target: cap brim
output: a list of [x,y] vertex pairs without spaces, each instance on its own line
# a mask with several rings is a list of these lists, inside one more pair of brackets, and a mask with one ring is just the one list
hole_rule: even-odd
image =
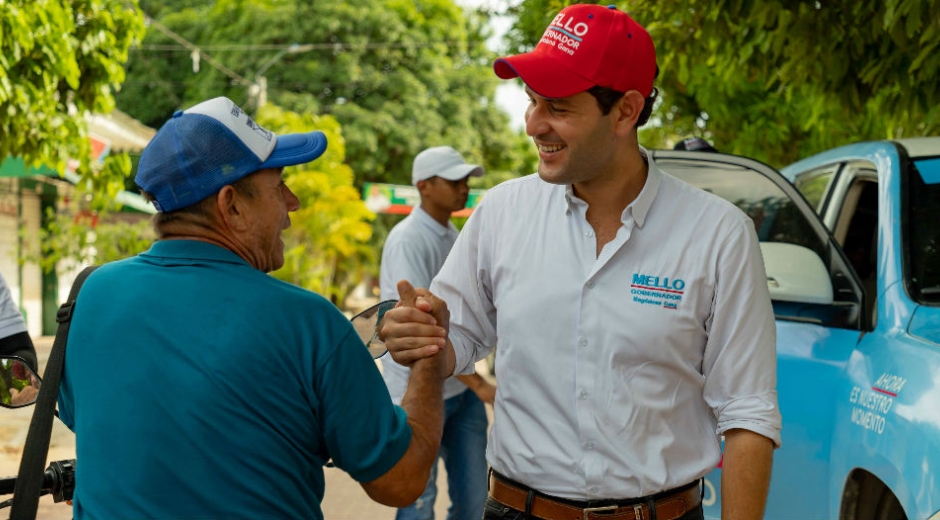
[[320,130],[307,133],[279,135],[274,149],[268,158],[260,165],[259,169],[284,167],[308,163],[320,157],[325,151],[327,147],[327,138]]
[[518,77],[535,93],[546,98],[562,98],[574,95],[587,90],[595,86],[593,82],[582,77],[563,64],[535,51],[498,59],[494,63],[494,70],[497,76],[503,79],[510,79]]
[[477,177],[482,176],[484,172],[481,166],[470,164],[459,164],[434,175],[451,181],[459,180],[469,176],[473,176]]

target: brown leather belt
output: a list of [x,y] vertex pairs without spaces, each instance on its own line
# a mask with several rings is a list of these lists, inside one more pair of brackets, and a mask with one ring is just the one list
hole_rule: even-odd
[[[531,504],[531,516],[545,520],[650,520],[652,516],[647,502],[627,505],[612,505],[603,507],[581,508],[555,500],[536,493]],[[655,500],[656,520],[673,520],[679,518],[691,509],[699,505],[702,496],[698,486],[692,486],[687,489]],[[528,491],[501,479],[491,472],[489,479],[489,496],[501,504],[519,511],[525,511]]]

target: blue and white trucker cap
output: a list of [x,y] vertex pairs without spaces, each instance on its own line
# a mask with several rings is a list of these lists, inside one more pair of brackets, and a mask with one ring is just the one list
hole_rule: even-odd
[[319,131],[278,136],[260,126],[231,100],[225,97],[219,97],[198,104],[184,111],[178,111],[160,129],[141,154],[135,181],[138,186],[155,197],[154,205],[159,212],[169,212],[190,206],[216,193],[223,187],[261,169],[283,167],[307,163],[321,156],[328,145],[325,135]]

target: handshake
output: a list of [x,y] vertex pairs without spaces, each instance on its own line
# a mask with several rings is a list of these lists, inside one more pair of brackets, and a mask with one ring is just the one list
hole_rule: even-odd
[[411,366],[423,359],[436,359],[439,352],[444,351],[444,356],[439,357],[440,368],[447,377],[454,371],[454,358],[452,349],[447,349],[449,326],[449,312],[445,302],[425,289],[416,289],[408,282],[402,279],[397,286],[400,298],[396,307],[386,312],[379,326],[379,337],[384,340],[390,354],[396,362],[404,366]]

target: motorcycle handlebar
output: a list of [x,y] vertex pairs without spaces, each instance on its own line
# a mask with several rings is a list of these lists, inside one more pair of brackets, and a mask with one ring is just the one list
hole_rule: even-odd
[[8,477],[4,478],[0,478],[0,495],[12,494],[15,487],[16,477]]
[[[76,459],[53,461],[44,472],[42,495],[52,493],[55,503],[72,500],[75,486],[75,473]],[[17,477],[0,478],[0,495],[10,494],[14,493]],[[6,507],[13,501],[10,500],[0,503],[0,507]]]

